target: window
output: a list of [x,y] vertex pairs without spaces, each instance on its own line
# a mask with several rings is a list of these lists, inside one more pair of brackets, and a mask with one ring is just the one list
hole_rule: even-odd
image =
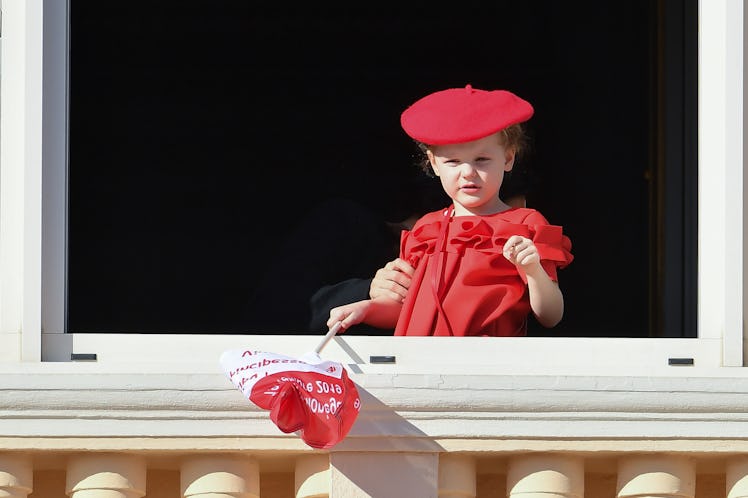
[[[713,323],[710,323],[710,321],[715,319],[708,313],[702,313],[706,309],[701,303],[699,306],[699,337],[713,337],[714,331]],[[709,283],[710,278],[715,281],[711,284],[714,286],[720,288],[721,284],[719,283],[725,281],[725,277],[723,272],[715,272],[708,277],[704,277],[704,268],[703,263],[699,269],[700,273],[699,273],[701,281],[700,282],[700,289],[704,282]],[[703,202],[699,206],[699,217],[703,218],[705,212],[709,213],[709,209],[716,209],[718,213],[723,213],[727,211],[724,207],[723,201],[712,204],[712,208],[705,208],[702,206]],[[706,193],[706,199],[711,200],[714,195],[714,192],[709,190],[712,186],[708,183],[706,184],[702,183],[699,187],[699,197],[703,199],[704,197],[704,193]],[[616,326],[607,324],[600,321],[591,321],[588,316],[584,321],[580,319],[580,323],[582,321],[593,323],[595,325],[588,325],[591,327],[593,326],[597,328],[601,327],[605,328],[610,326],[612,328]],[[644,324],[640,326],[635,326],[630,330],[637,330],[639,331],[644,330],[648,330],[648,326],[649,316],[644,320]],[[621,316],[626,317],[627,320],[631,318],[629,315],[634,315],[634,313],[624,314],[626,313],[608,313],[608,315],[615,316],[618,320]],[[539,144],[541,143],[541,137],[548,136],[551,134],[543,135],[542,130],[534,130],[534,135],[537,139]],[[709,140],[709,134],[702,131],[704,130],[700,130],[699,138],[702,144],[705,140]],[[644,156],[649,157],[648,154],[652,153],[649,147],[649,145],[647,142],[647,147],[643,150],[639,149],[639,154],[643,154]],[[71,141],[71,161],[75,154],[75,143],[73,138]],[[542,72],[546,69],[538,67],[532,68],[537,72],[535,75],[536,77],[539,73],[542,77]],[[575,241],[576,248],[580,246],[580,243],[577,241],[575,232],[570,233]],[[729,174],[731,175],[733,174],[732,170],[726,170],[723,172],[717,171],[717,175],[721,173],[725,175]],[[711,230],[720,230],[720,226],[712,226],[706,229],[707,233]],[[75,112],[74,109],[70,109],[70,118],[72,122],[75,118],[74,116]],[[593,85],[589,82],[585,81],[585,84],[589,83],[589,90],[593,90],[598,87]],[[645,197],[649,200],[649,188],[643,189],[645,192]],[[56,333],[55,327],[44,329],[51,333]],[[625,152],[621,149],[616,149],[616,153],[620,154],[625,156]],[[732,157],[725,157],[726,163],[731,164],[730,161],[735,159]],[[543,78],[537,78],[536,82],[539,86],[544,83],[541,79]],[[563,215],[559,217],[563,220],[563,225],[570,225],[564,220],[566,219]],[[561,44],[557,44],[553,47],[559,50],[562,50]],[[74,84],[74,80],[71,80],[71,93],[74,93],[75,91],[72,87]],[[703,27],[708,20],[700,19],[702,25]],[[642,288],[648,288],[648,283],[645,281]],[[641,315],[631,319],[635,320],[641,320]],[[580,286],[585,285],[589,285],[587,281],[580,283]],[[729,146],[727,149],[728,154],[733,152]],[[553,209],[543,209],[544,211],[549,212],[553,212]],[[71,165],[71,180],[73,180],[73,170]],[[715,83],[725,85],[724,81],[719,81]],[[75,188],[71,188],[71,196],[75,192]],[[422,88],[418,88],[417,93],[422,93]],[[428,58],[428,54],[421,54],[424,58]],[[737,242],[730,247],[735,248],[736,243],[739,248],[739,244]],[[453,57],[453,58],[452,62],[453,62],[459,59],[457,57]],[[45,162],[45,169],[51,163]],[[742,194],[738,194],[738,199],[742,199]],[[700,67],[701,74],[703,74],[704,69]],[[630,306],[632,302],[630,299],[627,303]],[[713,198],[720,199],[719,194]],[[74,133],[74,129],[71,128],[71,134]],[[703,237],[702,232],[700,232],[699,237]],[[71,245],[71,250],[75,247],[72,243]],[[565,284],[565,290],[570,288]],[[709,325],[707,328],[703,328],[705,324]],[[505,85],[508,87],[514,86],[510,84]],[[570,296],[571,290],[566,291]],[[617,75],[623,77],[628,75],[621,74],[622,75]],[[721,236],[722,232],[719,232],[716,234]],[[45,312],[49,308],[45,305]],[[478,86],[477,79],[474,85]],[[74,201],[74,199],[71,199],[71,206]],[[576,196],[575,200],[579,200],[580,198]],[[729,93],[730,89],[729,87],[726,91]],[[576,40],[581,45],[583,44],[578,40]],[[723,210],[720,212],[720,205]],[[528,97],[532,99],[531,95],[528,95]],[[715,112],[713,108],[710,112]],[[45,275],[47,275],[47,271],[45,269]],[[572,159],[577,158],[574,155]],[[565,82],[566,84],[570,84],[569,82]],[[735,220],[733,220],[727,220],[731,222]],[[45,225],[45,231],[47,228],[45,223]],[[45,302],[49,303],[49,299]],[[593,103],[596,100],[592,99]],[[620,299],[615,301],[620,302]],[[646,300],[647,304],[650,301]],[[529,63],[532,61],[525,61]],[[408,101],[412,100],[410,97]],[[545,202],[552,202],[546,200]],[[459,84],[456,81],[455,84]],[[703,98],[702,100],[702,106],[703,104]],[[535,119],[537,120],[537,114]],[[561,202],[559,199],[559,205]],[[651,240],[648,237],[647,240]],[[71,256],[71,262],[72,260],[72,254]],[[568,335],[574,335],[573,333]],[[615,333],[610,335],[616,335]],[[595,156],[593,155],[587,155],[590,156]],[[47,59],[45,57],[45,62]],[[552,201],[554,199],[551,197]],[[72,278],[70,280],[72,283]],[[146,329],[142,331],[147,331]],[[625,335],[624,333],[620,335]],[[719,109],[719,106],[716,107]],[[557,140],[561,139],[556,138]],[[702,50],[704,49],[702,46]],[[71,267],[71,271],[73,270]],[[742,78],[741,83],[742,85]],[[46,141],[45,146],[46,148]],[[646,70],[649,71],[649,69]],[[418,87],[418,85],[415,86]],[[417,91],[413,90],[415,92]],[[625,135],[626,134],[620,134]],[[742,218],[741,221],[742,224]]]
[[[695,151],[686,146],[696,134],[696,84],[696,63],[696,1],[685,14],[670,6],[666,16],[645,0],[605,5],[505,5],[457,12],[402,10],[384,15],[364,4],[340,9],[315,6],[290,9],[224,2],[197,13],[166,2],[141,18],[138,5],[71,3],[68,303],[68,329],[73,332],[190,332],[303,331],[308,292],[304,277],[321,263],[303,259],[301,253],[331,249],[322,229],[285,252],[282,248],[306,212],[333,196],[351,197],[376,211],[388,212],[411,169],[411,145],[398,126],[399,111],[426,91],[451,86],[506,87],[533,101],[538,113],[529,124],[535,142],[531,153],[511,180],[524,180],[529,202],[570,232],[578,262],[561,273],[568,309],[564,320],[550,335],[658,335],[678,315],[675,335],[695,335],[694,285],[680,285],[695,273],[695,236],[673,232],[673,227],[695,226]],[[389,258],[385,254],[350,276],[366,277]],[[496,21],[513,18],[497,32]]]

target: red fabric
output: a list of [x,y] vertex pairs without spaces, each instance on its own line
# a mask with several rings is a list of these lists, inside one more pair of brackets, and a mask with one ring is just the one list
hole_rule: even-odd
[[[411,231],[403,231],[400,256],[416,268],[394,335],[437,336],[517,336],[526,334],[526,319],[531,310],[525,276],[503,256],[503,246],[510,236],[519,235],[532,239],[537,247],[543,267],[553,280],[557,280],[557,269],[565,267],[573,260],[570,239],[563,234],[560,226],[550,225],[539,211],[526,208],[515,208],[488,216],[462,216],[450,218],[447,210],[427,214],[418,221]],[[446,237],[439,236],[446,222],[448,224]]]
[[405,132],[414,139],[430,145],[441,145],[467,142],[483,138],[514,124],[528,120],[535,113],[532,105],[511,92],[503,90],[487,91],[473,88],[469,84],[464,88],[453,88],[432,93],[416,101],[401,114],[401,124]]
[[298,359],[274,353],[246,350],[230,350],[223,353],[220,361],[225,373],[238,389],[251,401],[260,408],[270,411],[270,418],[283,433],[298,432],[301,438],[312,448],[328,449],[343,440],[355,422],[360,409],[360,400],[356,386],[340,363],[321,360],[317,354],[310,353]]

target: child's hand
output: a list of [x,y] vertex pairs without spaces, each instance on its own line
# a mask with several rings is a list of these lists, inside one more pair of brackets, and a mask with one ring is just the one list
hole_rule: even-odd
[[364,300],[333,308],[330,312],[330,317],[327,322],[328,328],[332,327],[336,322],[341,321],[341,333],[351,326],[361,323],[366,317],[367,312],[370,306],[371,302],[370,300]]
[[398,258],[389,262],[382,268],[377,271],[371,283],[369,294],[372,299],[381,298],[389,298],[401,303],[404,301],[415,270],[410,264]]
[[539,265],[540,259],[537,249],[532,240],[515,234],[508,239],[503,248],[503,255],[511,262],[516,265],[526,269],[534,265]]

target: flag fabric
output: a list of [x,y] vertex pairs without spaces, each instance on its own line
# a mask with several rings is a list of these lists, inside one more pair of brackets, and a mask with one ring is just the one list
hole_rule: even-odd
[[225,373],[238,390],[255,405],[270,412],[270,418],[283,433],[297,432],[304,442],[313,448],[326,449],[335,445],[345,438],[355,421],[360,410],[360,398],[354,382],[349,378],[346,370],[341,363],[323,360],[317,352],[309,352],[298,358],[270,352],[235,349],[226,351],[221,355],[220,363]]

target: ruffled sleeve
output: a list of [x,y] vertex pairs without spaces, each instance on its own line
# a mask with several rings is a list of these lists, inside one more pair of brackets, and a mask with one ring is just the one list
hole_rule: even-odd
[[421,218],[411,230],[403,230],[401,234],[400,255],[398,256],[416,269],[420,261],[426,256],[434,253],[439,234],[446,219],[440,212],[429,214]]
[[554,225],[531,226],[532,239],[540,254],[541,260],[549,260],[555,262],[558,267],[562,268],[568,265],[573,259],[571,252],[571,243],[569,238],[563,234],[562,227]]
[[[523,223],[529,228],[529,233],[528,238],[532,239],[538,251],[541,261],[543,267],[552,280],[557,281],[557,269],[562,269],[572,262],[574,258],[571,252],[571,242],[568,236],[564,235],[562,226],[549,224],[543,215],[537,211],[531,209],[529,215],[524,218]],[[526,275],[520,269],[519,274],[526,283]]]

